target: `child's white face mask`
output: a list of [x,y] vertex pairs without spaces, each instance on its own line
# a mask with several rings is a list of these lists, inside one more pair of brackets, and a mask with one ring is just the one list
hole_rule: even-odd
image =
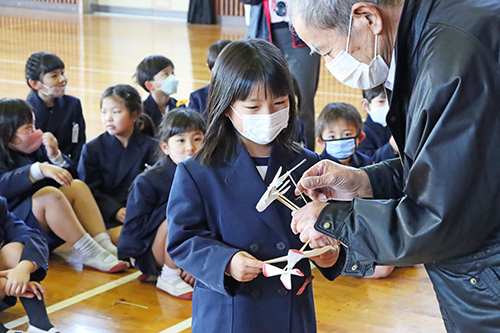
[[389,106],[388,105],[380,107],[370,106],[370,109],[366,111],[370,116],[373,121],[385,127],[387,126],[386,117],[389,110]]
[[178,86],[179,80],[175,75],[172,74],[162,81],[161,82],[161,86],[159,89],[163,91],[165,94],[169,96],[173,94],[177,93]]
[[63,87],[58,87],[50,86],[50,87],[40,82],[41,84],[47,91],[45,91],[41,89],[38,91],[41,91],[45,96],[60,97],[61,97],[66,93],[67,89],[67,85],[66,85]]
[[229,117],[235,127],[241,135],[249,140],[258,144],[265,145],[271,143],[288,124],[289,114],[289,107],[271,114],[253,115],[245,115],[241,116],[231,105],[230,107],[243,121],[243,131],[240,131],[236,126],[230,117]]

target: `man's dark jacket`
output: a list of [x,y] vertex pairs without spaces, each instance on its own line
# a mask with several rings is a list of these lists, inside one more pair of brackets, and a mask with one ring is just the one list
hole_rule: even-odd
[[364,168],[370,179],[374,200],[356,199],[352,202],[332,203],[324,209],[315,226],[318,230],[346,243],[346,261],[342,274],[360,276],[373,274],[373,263],[398,266],[424,263],[434,286],[448,332],[500,332],[500,0],[406,0],[402,13],[395,48],[396,71],[390,111],[387,118],[389,127],[400,150],[401,159],[395,159]]

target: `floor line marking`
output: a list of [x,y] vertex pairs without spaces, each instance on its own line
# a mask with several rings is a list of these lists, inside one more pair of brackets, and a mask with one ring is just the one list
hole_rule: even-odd
[[[77,295],[65,300],[47,307],[47,313],[50,314],[90,298],[132,281],[136,279],[142,272],[138,271],[123,277],[100,286]],[[27,316],[23,316],[4,325],[9,329],[14,328],[26,323],[29,321]]]
[[171,327],[160,332],[158,333],[179,333],[191,327],[192,318],[189,318]]

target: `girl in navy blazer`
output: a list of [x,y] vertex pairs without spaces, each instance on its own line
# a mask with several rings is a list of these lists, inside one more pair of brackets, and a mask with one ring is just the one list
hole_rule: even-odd
[[101,107],[101,119],[106,131],[95,139],[84,145],[78,167],[78,173],[82,180],[88,184],[95,198],[105,222],[107,229],[116,245],[126,216],[126,206],[129,190],[135,178],[148,166],[152,166],[156,160],[156,150],[158,146],[157,140],[141,132],[137,127],[137,121],[142,114],[141,99],[137,91],[129,85],[120,84],[107,88],[102,95],[100,103]]
[[[287,290],[277,277],[266,278],[261,273],[264,260],[287,255],[289,249],[299,249],[303,245],[290,229],[291,211],[276,201],[260,214],[256,209],[256,205],[280,167],[286,172],[306,158],[305,163],[291,174],[298,180],[302,173],[319,160],[317,154],[304,149],[292,142],[296,124],[296,107],[290,74],[284,57],[274,45],[262,40],[234,41],[222,51],[214,67],[207,107],[209,124],[202,148],[194,157],[178,165],[167,206],[168,237],[167,250],[173,261],[196,278],[193,295],[193,310],[192,332],[284,333],[304,333],[317,331],[312,289],[306,278],[312,274],[308,260],[302,260],[296,265],[306,277],[292,276],[292,290]],[[333,280],[339,274],[343,265],[335,265],[339,254],[338,250],[333,250],[313,259],[326,277]],[[296,200],[292,189],[284,194],[291,200]]]
[[96,204],[87,185],[81,181],[73,179],[76,174],[76,170],[71,160],[58,149],[57,141],[51,133],[34,130],[34,116],[30,105],[25,101],[18,99],[1,99],[0,104],[0,195],[6,198],[11,211],[31,227],[40,231],[47,241],[51,251],[65,242],[72,244],[83,256],[83,265],[107,272],[116,272],[128,267],[127,263],[118,261],[116,257],[116,248],[111,242]]
[[191,286],[195,280],[186,272],[182,272],[172,261],[166,252],[167,229],[166,216],[166,208],[175,171],[178,164],[196,153],[201,147],[205,130],[204,118],[195,110],[180,108],[171,111],[164,116],[160,124],[158,133],[159,145],[162,151],[163,158],[150,169],[137,176],[128,198],[126,219],[122,229],[118,246],[119,258],[126,259],[131,257],[135,259],[134,266],[143,273],[139,278],[142,282],[151,276],[157,276],[157,287],[175,297],[182,299],[191,299],[193,290]]
[[[53,326],[48,318],[43,297],[45,291],[39,282],[45,278],[47,272],[49,252],[45,239],[35,230],[31,228],[8,211],[6,198],[0,197],[0,241],[2,245],[0,252],[0,312],[14,305],[19,297],[28,315],[30,324],[28,332],[42,332],[59,333]],[[0,333],[10,332],[3,326],[0,322]]]
[[67,87],[67,78],[65,72],[65,66],[61,59],[55,54],[44,52],[39,52],[31,55],[27,61],[25,69],[25,75],[28,85],[31,89],[31,93],[28,95],[27,100],[33,107],[36,119],[36,126],[44,132],[50,132],[57,138],[59,147],[62,153],[66,155],[77,165],[82,148],[86,140],[85,131],[85,123],[82,111],[81,101],[78,98],[65,94]]

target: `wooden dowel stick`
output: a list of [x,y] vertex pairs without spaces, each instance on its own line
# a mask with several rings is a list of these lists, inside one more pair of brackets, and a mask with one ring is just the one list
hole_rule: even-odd
[[278,196],[277,199],[279,201],[287,207],[293,211],[297,211],[297,209],[290,205],[287,201],[283,200],[281,196]]
[[[298,188],[296,187],[298,187],[296,182],[294,180],[291,174],[289,176],[296,189]],[[305,204],[307,204],[308,203],[305,198],[303,194],[301,193],[303,192],[299,192],[300,195],[303,200],[304,200]]]
[[289,204],[295,208],[295,210],[299,210],[301,208],[299,207],[288,198],[282,194],[278,191],[278,197],[280,197],[284,200],[288,202]]

